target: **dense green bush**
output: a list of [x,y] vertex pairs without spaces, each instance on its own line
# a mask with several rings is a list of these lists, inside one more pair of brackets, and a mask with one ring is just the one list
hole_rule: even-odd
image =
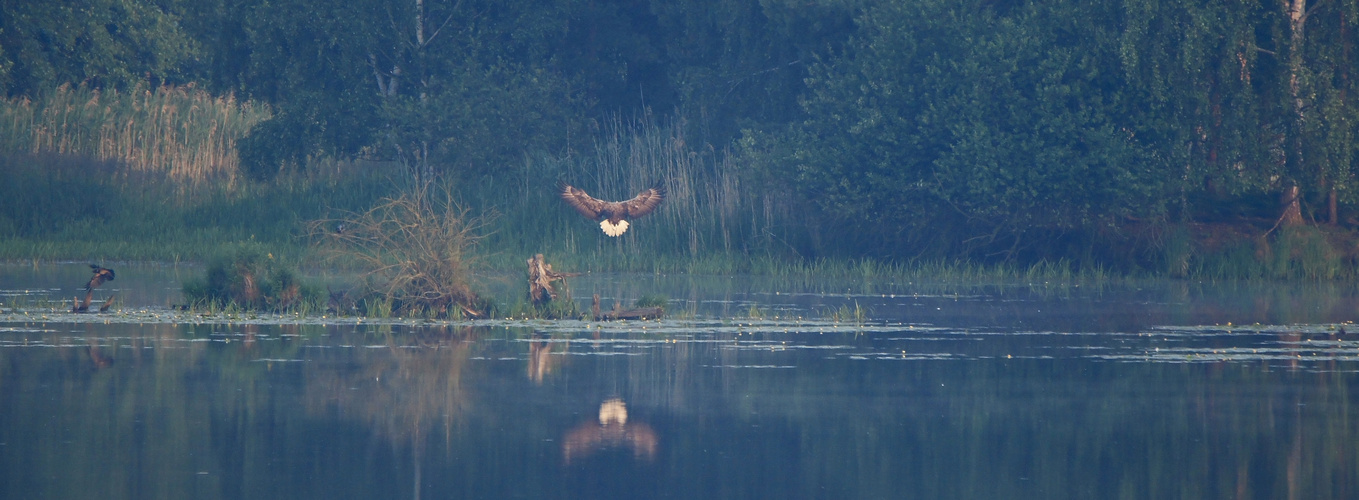
[[878,4],[861,18],[861,31],[842,56],[812,65],[805,119],[780,136],[765,137],[788,145],[763,147],[784,156],[767,165],[832,224],[826,224],[843,251],[901,255],[998,255],[1010,257],[1035,241],[1049,247],[1064,233],[1091,229],[1127,216],[1154,217],[1165,210],[1165,167],[1123,129],[1118,119],[1119,60],[1108,40],[1114,27],[1091,22],[1057,26],[1044,19],[1108,14],[1097,9],[1058,4],[1028,4],[1002,11],[965,2],[928,1]]
[[326,298],[321,290],[303,283],[295,269],[286,265],[261,245],[244,243],[231,245],[222,249],[209,262],[205,278],[201,280],[191,280],[185,283],[183,289],[186,300],[193,306],[222,306],[233,305],[242,309],[275,311],[302,310],[323,311]]

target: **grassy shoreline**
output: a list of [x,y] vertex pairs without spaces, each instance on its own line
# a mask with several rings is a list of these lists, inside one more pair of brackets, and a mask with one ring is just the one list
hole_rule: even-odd
[[[713,275],[742,274],[815,278],[861,278],[906,281],[1039,281],[1084,282],[1118,279],[1163,278],[1223,280],[1352,280],[1359,277],[1359,233],[1344,227],[1308,226],[1278,230],[1264,238],[1265,228],[1241,225],[1161,225],[1126,238],[1130,261],[1104,263],[1099,259],[985,263],[961,261],[829,257],[809,258],[757,248],[730,248],[718,238],[685,245],[674,235],[685,231],[684,219],[641,219],[624,237],[613,239],[600,234],[597,227],[560,204],[549,187],[524,188],[503,197],[525,205],[517,208],[483,201],[475,214],[496,213],[476,249],[481,267],[498,271],[522,272],[524,259],[542,252],[557,269],[586,272],[608,271]],[[253,241],[306,268],[320,259],[307,228],[308,223],[346,213],[360,213],[402,190],[389,167],[369,165],[336,166],[336,175],[298,174],[275,184],[200,187],[196,196],[178,198],[170,181],[131,182],[125,177],[88,175],[107,167],[98,160],[54,155],[0,155],[0,261],[119,261],[206,262],[224,245]],[[533,204],[516,197],[537,189]],[[707,226],[720,233],[720,223]]]
[[[593,152],[530,156],[520,164],[503,166],[495,176],[441,179],[441,186],[467,215],[488,222],[473,249],[480,268],[504,272],[522,272],[525,258],[541,252],[561,271],[764,275],[808,280],[845,278],[901,281],[1014,281],[1075,283],[1162,277],[1203,280],[1359,280],[1359,232],[1350,227],[1318,225],[1275,229],[1265,220],[1188,224],[1142,223],[1072,238],[1086,242],[1060,255],[1034,261],[982,262],[931,258],[806,255],[798,249],[817,248],[818,219],[802,213],[790,194],[762,189],[732,152],[690,147],[682,123],[616,119],[601,128]],[[410,191],[409,175],[391,162],[316,160],[285,170],[267,184],[239,177],[234,144],[270,111],[251,103],[216,97],[192,88],[139,89],[122,93],[63,87],[48,101],[38,104],[21,99],[0,102],[0,260],[208,262],[220,248],[239,243],[255,244],[301,267],[321,265],[315,221],[337,221]],[[608,237],[557,199],[556,182],[566,180],[600,198],[623,199],[662,180],[670,193],[665,203],[619,238]]]

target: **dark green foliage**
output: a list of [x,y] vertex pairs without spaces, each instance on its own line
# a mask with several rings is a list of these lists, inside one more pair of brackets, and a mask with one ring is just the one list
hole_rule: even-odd
[[42,0],[8,0],[0,3],[0,88],[5,96],[45,94],[64,84],[86,83],[102,88],[130,88],[137,83],[157,85],[168,82],[184,81],[184,66],[198,53],[194,33],[186,33],[178,24],[176,16],[159,3],[146,1],[88,0],[77,2],[54,2]]
[[656,66],[667,78],[666,94],[648,96],[646,101],[634,105],[649,105],[657,109],[678,108],[684,116],[702,120],[692,124],[691,136],[706,143],[719,145],[727,144],[738,135],[740,127],[786,123],[798,117],[797,99],[806,89],[807,68],[822,54],[845,43],[854,31],[854,18],[862,1],[827,1],[805,2],[730,0],[650,0],[649,7],[657,28],[649,34],[651,45],[661,50]]
[[634,305],[638,308],[658,307],[663,309],[667,308],[669,300],[668,297],[661,295],[643,295],[637,299]]
[[259,182],[272,182],[281,170],[290,166],[296,168],[305,165],[312,151],[308,147],[307,129],[290,115],[280,115],[264,121],[253,127],[248,135],[242,138],[238,144],[241,171],[246,177]]
[[1278,73],[1259,66],[1273,64],[1272,56],[1253,49],[1252,45],[1273,43],[1257,39],[1257,31],[1269,17],[1262,4],[1251,2],[1124,0],[1121,7],[1126,23],[1116,43],[1122,70],[1119,75],[1127,80],[1119,106],[1129,130],[1169,165],[1181,167],[1175,203],[1194,203],[1195,192],[1207,188],[1201,195],[1216,196],[1268,189],[1269,177],[1279,174],[1277,129],[1270,119],[1278,90]]
[[194,15],[222,15],[243,29],[215,34],[250,48],[248,61],[232,61],[215,80],[238,83],[241,89],[276,106],[280,113],[241,143],[243,165],[253,178],[266,179],[285,166],[304,167],[317,159],[364,157],[398,161],[422,179],[431,174],[474,176],[489,174],[499,165],[517,160],[527,147],[562,149],[567,136],[581,125],[571,116],[579,102],[564,74],[549,67],[546,51],[564,29],[558,6],[489,2],[423,2],[424,11],[415,11],[416,2],[325,2],[296,0],[201,12]]
[[1002,14],[980,2],[913,2],[884,4],[863,15],[860,36],[850,43],[843,56],[813,65],[806,119],[776,140],[789,145],[772,148],[786,155],[770,166],[831,221],[830,231],[850,248],[878,253],[1012,255],[1037,238],[1042,245],[1065,231],[1089,229],[1127,215],[1154,216],[1162,210],[1162,176],[1146,149],[1122,130],[1109,104],[1117,99],[1118,67],[1110,43],[1112,27],[1091,23],[1056,26],[1042,20],[1055,17],[1076,19],[1106,14],[1095,7],[1084,11],[1072,5],[1030,5],[1015,7]]
[[[589,268],[731,272],[754,269],[762,259],[789,259],[800,267],[828,256],[896,263],[957,262],[1027,266],[1045,262],[1173,275],[1342,276],[1352,264],[1343,242],[1271,233],[1272,265],[1245,269],[1244,251],[1278,219],[1281,191],[1299,186],[1303,221],[1346,224],[1359,201],[1359,63],[1359,2],[1310,2],[1295,25],[1284,2],[1124,0],[1105,2],[670,0],[497,2],[490,0],[360,1],[282,0],[20,2],[0,4],[0,84],[8,95],[34,98],[44,113],[6,115],[3,152],[16,155],[51,151],[120,160],[88,170],[8,169],[0,228],[13,235],[7,256],[56,242],[143,252],[105,234],[133,234],[160,241],[141,244],[163,254],[184,255],[163,243],[256,240],[293,246],[298,221],[322,217],[326,207],[359,210],[389,192],[326,170],[359,159],[397,171],[395,183],[445,181],[476,214],[498,212],[505,227],[486,242],[507,255],[554,251]],[[602,239],[554,200],[552,185],[565,178],[604,198],[624,198],[657,179],[673,184],[668,203],[621,239]],[[131,106],[183,112],[106,114],[113,88],[138,93],[166,81],[220,97],[215,107],[234,112],[230,127],[196,115],[188,101],[122,99]],[[1222,246],[1147,228],[1206,223],[1253,227],[1241,246]],[[197,141],[169,153],[138,141],[187,135],[239,143],[239,170],[226,146],[205,154]],[[200,184],[187,187],[158,173],[187,158]],[[176,211],[157,210],[157,199],[173,199]]]
[[303,166],[318,158],[363,156],[401,161],[417,176],[448,174],[470,180],[491,174],[533,152],[563,153],[589,144],[592,126],[609,114],[653,108],[697,117],[690,135],[717,148],[728,141],[742,123],[782,123],[796,114],[806,66],[815,53],[842,43],[850,31],[857,2],[792,3],[731,0],[716,2],[583,2],[568,0],[526,3],[484,1],[344,2],[293,0],[280,2],[204,0],[166,8],[200,42],[202,57],[184,66],[220,92],[240,92],[275,106],[278,114],[242,143],[243,167],[253,179],[266,179],[282,166]]
[[325,303],[324,291],[302,283],[296,270],[288,266],[261,245],[244,243],[226,246],[209,261],[205,279],[186,281],[183,289],[186,301],[196,306],[211,304],[230,305],[249,310],[284,311],[299,308],[322,310],[316,306]]

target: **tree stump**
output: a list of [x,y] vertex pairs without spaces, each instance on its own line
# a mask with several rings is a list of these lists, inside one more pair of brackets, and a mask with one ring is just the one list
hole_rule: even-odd
[[1286,188],[1281,196],[1280,201],[1283,210],[1280,221],[1284,227],[1297,226],[1304,224],[1300,203],[1300,189],[1297,185],[1293,185]]
[[557,297],[557,292],[552,286],[553,281],[561,280],[565,283],[564,277],[580,276],[580,273],[561,273],[553,271],[551,265],[545,263],[543,254],[536,254],[535,256],[527,260],[530,302],[536,306],[544,304],[553,300]]

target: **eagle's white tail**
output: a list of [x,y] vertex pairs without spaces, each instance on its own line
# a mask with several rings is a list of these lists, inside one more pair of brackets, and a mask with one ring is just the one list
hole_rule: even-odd
[[624,220],[619,221],[616,225],[612,223],[607,219],[600,222],[600,226],[605,234],[614,237],[620,236],[622,234],[626,231],[629,225],[628,221]]

